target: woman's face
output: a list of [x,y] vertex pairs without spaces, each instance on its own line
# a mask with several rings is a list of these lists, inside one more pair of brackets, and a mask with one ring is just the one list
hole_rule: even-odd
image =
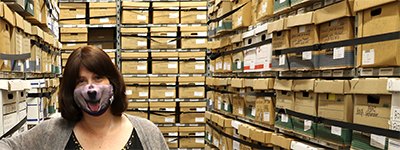
[[75,89],[83,86],[89,84],[105,85],[109,85],[110,83],[110,81],[104,76],[100,76],[88,70],[86,67],[82,66],[81,68],[80,66],[79,77],[77,81],[76,81],[77,83]]

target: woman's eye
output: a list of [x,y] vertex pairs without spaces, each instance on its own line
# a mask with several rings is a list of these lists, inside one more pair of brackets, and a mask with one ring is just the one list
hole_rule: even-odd
[[94,79],[98,81],[104,78],[100,76],[96,76],[98,77],[94,77],[96,78]]

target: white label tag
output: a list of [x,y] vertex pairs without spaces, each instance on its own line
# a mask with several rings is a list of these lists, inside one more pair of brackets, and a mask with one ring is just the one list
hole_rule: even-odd
[[378,148],[383,149],[385,148],[386,141],[386,137],[384,136],[377,135],[373,134],[371,134],[370,139],[370,145]]
[[304,131],[307,131],[311,129],[312,121],[310,120],[304,120]]
[[[176,140],[173,138],[169,138],[168,141],[168,143],[173,143],[177,143],[178,140]],[[174,140],[175,140],[175,141],[174,142]],[[173,142],[171,142],[171,141],[172,141]]]
[[109,22],[109,18],[100,18],[100,23],[104,23]]
[[396,106],[392,106],[391,111],[391,120],[400,122],[400,107]]
[[179,17],[179,13],[169,13],[169,18],[178,18]]
[[222,23],[223,24],[222,20],[220,21],[219,22],[219,27],[222,27]]
[[138,67],[137,65],[137,70],[146,70],[147,68],[147,66],[143,65],[139,65]]
[[262,4],[262,13],[265,13],[267,8],[267,3],[268,2]]
[[242,115],[243,115],[243,107],[241,106],[239,106],[238,111],[239,114]]
[[333,59],[341,59],[345,57],[344,55],[345,51],[345,47],[340,47],[338,48],[334,48],[333,55]]
[[279,55],[279,66],[285,65],[286,59],[286,55]]
[[148,96],[148,92],[139,92],[139,97],[147,97]]
[[209,136],[207,136],[209,141],[210,139],[211,141],[211,136],[212,138],[211,133],[206,134]]
[[221,109],[221,102],[222,101],[218,100],[217,107],[219,109]]
[[252,107],[251,114],[253,116],[257,115],[256,114],[256,110],[255,107]]
[[311,60],[312,58],[312,51],[304,51],[306,52],[302,52],[302,60]]
[[341,127],[331,126],[331,133],[336,135],[341,136],[342,128]]
[[219,147],[219,140],[215,138],[214,138],[213,142],[216,147]]
[[280,0],[280,3],[283,3],[287,0]]
[[165,96],[168,97],[173,97],[174,96],[174,92],[165,92]]
[[281,114],[281,122],[287,123],[288,121],[288,115],[284,114]]
[[371,65],[375,63],[374,60],[375,56],[374,53],[374,49],[370,49],[372,50],[364,50],[362,53],[362,64],[365,65]]
[[204,107],[200,107],[196,108],[197,113],[198,112],[202,112],[206,111],[206,108]]
[[175,108],[167,108],[164,110],[169,111],[175,111]]
[[206,39],[196,39],[196,44],[204,44],[206,41]]
[[27,59],[25,63],[26,65],[26,69],[29,69],[30,65],[29,67],[29,59]]
[[147,36],[147,33],[138,33],[138,36]]
[[237,61],[237,69],[241,69],[241,61]]
[[206,15],[197,15],[197,19],[199,20],[203,20],[206,19]]
[[165,122],[174,122],[174,118],[165,118]]
[[177,64],[173,63],[175,64],[168,64],[168,68],[170,69],[171,68],[177,68]]
[[298,33],[302,33],[306,31],[306,26],[299,26],[298,29]]
[[138,41],[138,46],[147,46],[147,41]]
[[167,134],[170,136],[178,136],[178,132],[171,132]]
[[[36,56],[36,66],[40,65],[40,57],[38,56]],[[6,61],[5,59],[4,62],[7,67]]]
[[137,20],[146,20],[147,18],[147,16],[145,15],[137,15]]
[[270,120],[270,113],[268,112],[264,112],[263,116],[264,114],[264,119],[262,119],[266,122],[269,122]]
[[224,105],[224,110],[227,111],[228,111],[228,103],[225,102]]
[[242,16],[239,17],[237,23],[238,21],[238,25],[241,25],[242,23]]
[[198,32],[197,35],[200,36],[207,36],[207,32]]
[[167,45],[176,45],[176,41],[171,42],[169,41],[168,40]]
[[195,65],[195,69],[197,70],[201,70],[205,69],[205,65]]
[[204,117],[195,117],[195,122],[204,122],[205,121]]
[[132,90],[126,90],[125,94],[128,95],[132,95]]
[[71,44],[67,44],[67,46],[75,46],[77,44],[73,43],[69,43]]
[[76,18],[85,18],[85,15],[82,15],[78,14],[77,13]]
[[173,37],[177,36],[177,33],[175,32],[169,32],[168,31],[167,36],[173,36]]
[[170,10],[179,10],[179,7],[170,7]]
[[196,91],[194,92],[194,96],[202,97],[204,92],[200,92]]
[[195,141],[195,143],[204,143],[204,139],[200,138],[196,138]]

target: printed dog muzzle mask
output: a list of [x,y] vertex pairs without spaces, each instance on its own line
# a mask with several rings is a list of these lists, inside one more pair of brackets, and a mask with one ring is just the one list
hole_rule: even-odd
[[105,85],[87,84],[74,90],[74,99],[77,105],[84,111],[89,114],[93,116],[99,116],[103,114],[108,108],[111,104],[113,100],[113,96],[114,94],[112,85]]

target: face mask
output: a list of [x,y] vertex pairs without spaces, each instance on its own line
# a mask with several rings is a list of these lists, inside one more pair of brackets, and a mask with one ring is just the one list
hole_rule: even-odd
[[93,116],[99,116],[103,114],[108,108],[111,104],[113,100],[113,87],[110,85],[105,85],[87,84],[74,90],[74,99],[77,105],[84,111],[89,114]]

